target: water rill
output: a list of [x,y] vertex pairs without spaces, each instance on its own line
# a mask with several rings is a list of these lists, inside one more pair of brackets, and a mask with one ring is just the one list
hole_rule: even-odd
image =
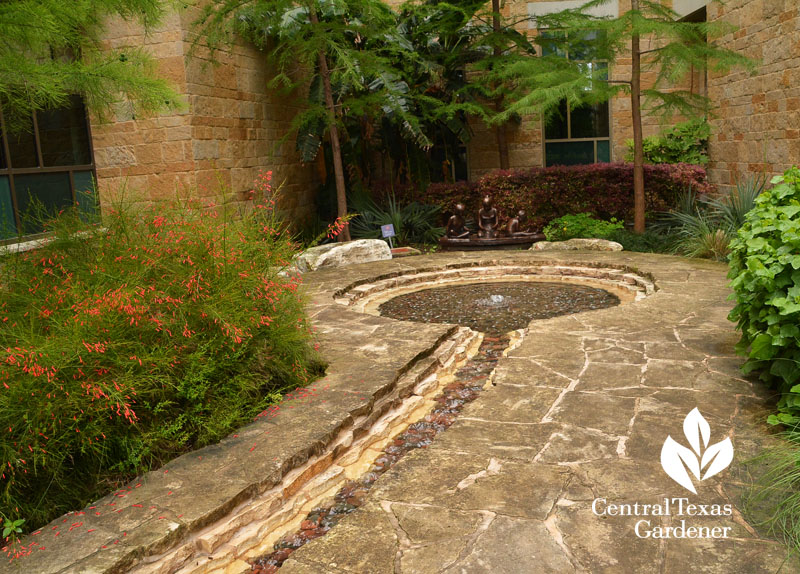
[[312,509],[298,529],[283,536],[274,544],[273,551],[251,561],[251,570],[260,574],[274,574],[293,553],[309,541],[324,535],[343,518],[364,504],[375,481],[409,451],[429,446],[437,435],[451,426],[466,404],[476,399],[489,381],[498,361],[509,346],[512,331],[523,328],[533,319],[541,319],[619,304],[619,299],[605,290],[589,286],[538,282],[509,282],[505,283],[471,284],[427,289],[398,296],[380,305],[379,310],[382,315],[403,320],[456,323],[486,333],[476,355],[454,373],[454,378],[435,399],[436,405],[423,419],[410,425],[393,439],[361,477],[347,482],[329,502]]
[[509,336],[484,338],[477,355],[455,373],[455,381],[447,385],[436,399],[437,406],[420,421],[412,424],[386,447],[367,472],[357,480],[347,482],[329,502],[312,510],[301,524],[299,529],[284,536],[275,543],[273,552],[252,561],[252,571],[262,574],[275,573],[291,554],[309,541],[324,535],[344,517],[362,505],[375,481],[409,451],[427,447],[438,434],[450,426],[466,404],[474,400],[484,387],[509,342]]

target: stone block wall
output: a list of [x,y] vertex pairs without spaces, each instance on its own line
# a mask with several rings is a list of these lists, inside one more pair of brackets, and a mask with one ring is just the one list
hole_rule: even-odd
[[138,26],[117,20],[109,23],[104,39],[109,47],[142,46],[154,56],[160,72],[185,99],[185,108],[142,119],[128,106],[117,111],[117,117],[106,123],[91,122],[101,204],[108,204],[123,187],[128,197],[144,202],[174,198],[176,193],[215,197],[229,201],[244,200],[260,170],[274,171],[273,182],[281,187],[282,206],[294,223],[299,225],[314,214],[314,198],[318,184],[313,166],[303,164],[295,153],[293,136],[281,141],[290,128],[293,100],[268,89],[269,73],[262,53],[243,44],[215,54],[216,64],[212,63],[208,51],[201,48],[188,55],[194,38],[192,31],[193,12],[170,13],[159,28],[145,36]]
[[721,6],[715,3],[708,6],[708,20],[729,23],[739,28],[720,39],[720,45],[740,52],[758,62],[755,74],[740,69],[723,75],[709,72],[708,91],[716,110],[716,117],[711,119],[712,131],[709,154],[711,161],[709,169],[710,179],[722,189],[729,187],[746,174],[764,172],[771,175],[781,173],[794,164],[800,164],[800,7],[796,0],[731,0]]

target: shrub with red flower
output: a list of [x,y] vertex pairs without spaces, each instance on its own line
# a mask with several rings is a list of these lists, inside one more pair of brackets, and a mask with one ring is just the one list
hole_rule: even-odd
[[225,207],[197,201],[178,201],[137,211],[117,208],[105,214],[103,229],[82,223],[78,213],[65,213],[50,224],[54,238],[41,249],[7,256],[0,261],[0,453],[0,514],[7,520],[26,518],[25,528],[35,528],[69,510],[78,508],[131,477],[190,449],[215,442],[280,399],[281,391],[306,385],[317,364],[311,344],[311,330],[304,313],[299,277],[282,275],[297,250],[276,213],[268,179],[262,178],[253,209],[233,215]]

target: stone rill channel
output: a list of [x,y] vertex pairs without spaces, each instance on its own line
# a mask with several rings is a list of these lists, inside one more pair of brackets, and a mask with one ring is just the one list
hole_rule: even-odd
[[271,574],[277,571],[293,552],[308,542],[325,534],[343,518],[364,503],[374,482],[410,450],[427,447],[438,434],[450,426],[466,404],[476,399],[491,377],[497,363],[509,345],[512,331],[524,328],[532,320],[614,306],[621,302],[618,298],[605,290],[589,286],[541,282],[506,282],[502,283],[468,284],[426,289],[398,296],[380,305],[379,310],[382,315],[397,319],[421,322],[453,323],[483,332],[485,336],[476,355],[455,372],[454,379],[435,399],[437,406],[420,421],[410,425],[387,446],[365,474],[355,481],[348,481],[328,503],[315,508],[308,514],[298,530],[285,535],[276,542],[273,551],[251,561],[252,571],[261,574]]

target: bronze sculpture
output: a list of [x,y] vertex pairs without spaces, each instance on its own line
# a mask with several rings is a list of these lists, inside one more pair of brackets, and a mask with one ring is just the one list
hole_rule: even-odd
[[523,231],[522,226],[526,220],[526,212],[523,210],[519,210],[516,217],[510,219],[507,224],[507,235],[510,237],[523,237],[533,235],[532,233]]
[[469,232],[465,225],[465,221],[464,216],[465,208],[463,204],[460,203],[455,205],[454,214],[449,219],[446,228],[446,237],[453,239],[467,239],[469,236]]
[[524,231],[526,220],[526,212],[521,210],[507,221],[501,220],[500,213],[494,206],[490,195],[485,195],[482,201],[482,206],[477,213],[478,234],[471,234],[466,225],[465,216],[465,206],[461,202],[455,205],[454,212],[447,221],[445,229],[445,236],[440,239],[439,244],[443,250],[509,249],[529,248],[533,243],[544,239],[544,234]]
[[492,239],[496,238],[496,228],[498,224],[498,214],[497,210],[493,205],[492,198],[488,195],[486,195],[483,200],[483,204],[478,213],[478,224],[479,228],[478,237],[485,239]]

